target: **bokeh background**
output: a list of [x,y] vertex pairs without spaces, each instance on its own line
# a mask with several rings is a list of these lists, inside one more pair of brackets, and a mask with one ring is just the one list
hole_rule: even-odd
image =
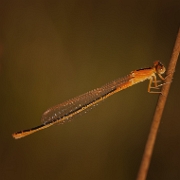
[[[81,180],[101,180],[113,180],[117,179],[128,180],[135,179],[139,168],[158,97],[158,95],[147,93],[148,81],[127,89],[109,98],[91,111],[75,118],[70,122],[52,127],[22,139],[14,140],[11,136],[13,132],[33,127],[41,124],[40,120],[42,114],[47,108],[98,87],[119,77],[123,77],[133,70],[151,66],[155,60],[161,60],[166,67],[169,62],[179,26],[180,18],[180,0],[137,1],[113,0],[101,1],[91,0],[87,1],[79,0],[54,1],[46,0],[7,1],[1,0],[0,5],[0,148],[0,179],[5,180],[15,179],[40,180],[56,179]],[[147,180],[180,180],[180,120],[179,109],[180,101],[179,90],[180,64],[178,63],[158,134]]]

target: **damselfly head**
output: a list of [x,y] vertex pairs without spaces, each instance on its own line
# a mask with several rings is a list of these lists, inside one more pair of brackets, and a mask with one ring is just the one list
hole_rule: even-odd
[[166,70],[165,66],[159,61],[155,61],[154,64],[154,68],[155,68],[157,73],[159,74],[163,74]]

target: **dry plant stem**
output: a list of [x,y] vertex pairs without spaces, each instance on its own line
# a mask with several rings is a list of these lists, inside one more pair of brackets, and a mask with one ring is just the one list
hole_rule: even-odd
[[[162,95],[159,97],[155,112],[149,135],[148,138],[143,156],[139,171],[137,178],[137,180],[145,180],[147,175],[148,170],[151,159],[152,154],[155,142],[158,129],[162,115],[165,104],[167,98],[171,83],[166,83],[162,88]],[[180,29],[179,29],[175,44],[172,55],[167,71],[167,77],[165,81],[167,82],[171,82],[175,71],[175,67],[177,62],[180,50]]]

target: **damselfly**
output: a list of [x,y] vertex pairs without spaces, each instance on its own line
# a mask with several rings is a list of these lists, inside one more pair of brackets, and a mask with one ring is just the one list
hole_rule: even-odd
[[158,89],[162,84],[158,85],[158,80],[157,82],[156,73],[162,81],[166,80],[162,77],[161,73],[162,75],[166,70],[164,66],[161,62],[157,61],[155,61],[152,67],[146,68],[141,69],[133,71],[128,75],[122,78],[120,78],[109,83],[99,88],[90,91],[86,93],[69,100],[50,108],[44,112],[41,119],[42,119],[43,124],[33,128],[14,133],[12,136],[16,139],[18,139],[26,136],[41,130],[49,127],[55,124],[61,123],[65,122],[76,115],[81,113],[90,109],[97,104],[108,97],[120,91],[136,84],[140,82],[142,82],[149,79],[148,92],[151,93],[162,93],[155,91],[151,91],[152,88]]

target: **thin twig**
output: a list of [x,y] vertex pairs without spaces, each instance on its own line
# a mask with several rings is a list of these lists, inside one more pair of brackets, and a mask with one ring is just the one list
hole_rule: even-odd
[[[146,145],[144,153],[142,160],[137,178],[137,180],[145,180],[146,178],[149,167],[154,146],[157,134],[158,129],[162,115],[167,97],[168,95],[171,83],[166,83],[162,88],[162,95],[159,97],[155,112],[148,139]],[[179,29],[175,44],[172,54],[172,55],[167,71],[167,75],[166,82],[171,82],[175,71],[175,67],[177,62],[180,50],[180,29]]]

